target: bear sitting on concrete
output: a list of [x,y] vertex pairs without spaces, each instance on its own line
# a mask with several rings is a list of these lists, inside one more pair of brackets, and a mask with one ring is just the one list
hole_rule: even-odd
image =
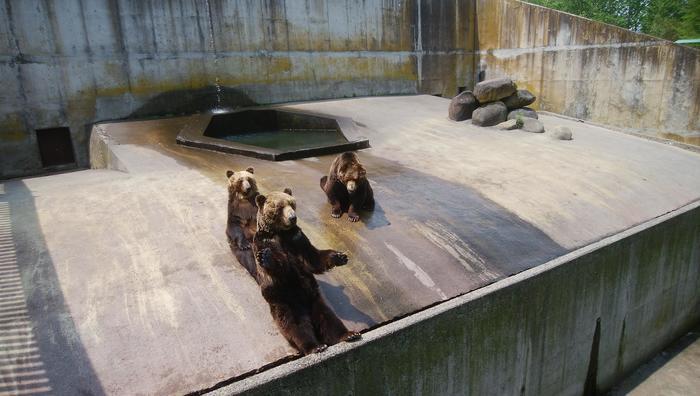
[[249,167],[244,171],[235,172],[230,170],[226,172],[228,183],[228,215],[226,233],[231,250],[241,264],[257,282],[258,280],[258,272],[254,256],[251,249],[251,245],[256,229],[257,208],[254,200],[259,194],[253,168]]
[[352,341],[361,338],[359,333],[348,330],[342,322],[328,306],[320,293],[318,284],[313,274],[320,274],[336,266],[346,265],[348,259],[345,254],[332,250],[319,250],[314,247],[300,228],[296,225],[295,200],[291,195],[291,190],[285,188],[285,192],[274,192],[267,195],[257,195],[256,202],[258,208],[257,221],[257,231],[254,237],[253,248],[260,271],[258,277],[263,297],[269,304],[271,313],[278,327],[289,343],[303,354],[316,353],[325,350],[327,346],[343,341]]
[[356,154],[352,152],[345,152],[334,159],[330,168],[329,175],[321,178],[320,183],[321,187],[327,195],[328,200],[332,207],[331,212],[331,216],[335,218],[339,218],[343,212],[347,212],[350,221],[355,222],[359,220],[359,214],[356,212],[361,209],[370,211],[374,210],[375,203],[372,189],[366,177],[366,171],[364,167],[360,162]]

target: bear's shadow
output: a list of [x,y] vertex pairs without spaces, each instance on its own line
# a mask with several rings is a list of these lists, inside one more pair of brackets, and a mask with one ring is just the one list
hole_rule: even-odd
[[345,287],[340,285],[336,286],[321,279],[317,278],[319,285],[326,300],[340,319],[364,324],[367,328],[377,323],[373,318],[361,311],[353,305],[349,298],[344,291]]
[[375,202],[375,206],[373,211],[360,211],[360,218],[367,228],[371,230],[387,226],[391,224],[387,218],[385,212],[379,203]]

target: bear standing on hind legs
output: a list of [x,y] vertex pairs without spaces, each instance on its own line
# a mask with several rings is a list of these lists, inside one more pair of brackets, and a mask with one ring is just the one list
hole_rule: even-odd
[[226,233],[230,248],[239,262],[257,282],[259,277],[254,256],[251,249],[251,245],[257,226],[256,220],[257,210],[255,199],[259,194],[253,168],[249,167],[244,171],[235,172],[230,170],[226,172],[228,183],[228,215]]
[[257,222],[257,231],[254,237],[253,248],[260,272],[258,277],[262,294],[270,307],[270,311],[278,327],[289,343],[303,354],[316,353],[325,350],[327,346],[343,341],[353,341],[362,337],[359,333],[348,330],[326,303],[320,293],[314,274],[320,274],[336,266],[346,265],[348,259],[345,254],[332,250],[319,250],[314,247],[296,223],[296,204],[289,188],[282,192],[274,192],[267,195],[257,195],[256,202],[258,207]]
[[348,212],[348,219],[352,222],[357,222],[359,218],[358,210],[362,210],[373,211],[375,204],[372,189],[366,177],[366,171],[364,167],[360,162],[356,154],[352,152],[345,152],[335,158],[330,167],[329,175],[325,176],[320,179],[320,184],[327,196],[328,200],[332,207],[331,212],[331,216],[335,218],[340,218],[343,212]]

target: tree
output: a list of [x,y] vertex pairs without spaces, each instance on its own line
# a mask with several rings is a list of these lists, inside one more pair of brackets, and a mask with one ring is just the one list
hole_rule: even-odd
[[687,7],[687,0],[651,0],[645,16],[643,20],[642,29],[644,33],[674,41],[678,39],[681,35],[680,31],[682,24],[682,20],[684,11]]
[[644,33],[670,40],[676,40],[680,38],[700,38],[700,0],[618,0],[614,1],[592,0],[527,0],[533,3],[552,8],[635,31]]
[[700,38],[700,0],[689,0],[687,8],[685,13],[682,19],[682,24],[680,30],[681,38]]

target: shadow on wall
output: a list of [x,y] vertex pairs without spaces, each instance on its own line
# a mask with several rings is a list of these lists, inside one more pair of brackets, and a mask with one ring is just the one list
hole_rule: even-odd
[[200,89],[190,90],[177,90],[165,92],[157,95],[150,99],[140,107],[127,116],[127,118],[142,118],[158,116],[173,115],[191,114],[208,111],[219,108],[229,110],[244,107],[254,106],[258,104],[249,97],[246,93],[239,89],[227,87],[208,86]]
[[[5,185],[9,191],[5,191],[0,183],[0,335],[0,394],[33,394],[37,393],[97,395],[103,395],[104,391],[86,353],[63,297],[55,269],[43,238],[31,193],[21,181]],[[9,193],[13,197],[11,206],[6,198]]]

